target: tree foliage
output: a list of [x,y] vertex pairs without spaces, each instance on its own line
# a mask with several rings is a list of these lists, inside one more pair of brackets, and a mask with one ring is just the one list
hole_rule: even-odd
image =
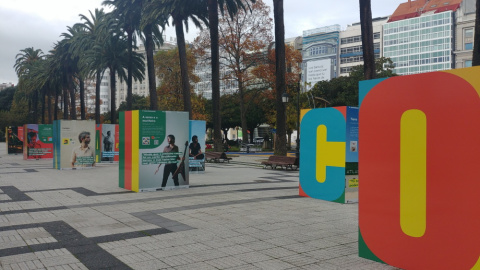
[[[273,49],[268,52],[268,58],[265,63],[256,67],[251,73],[261,80],[268,88],[263,95],[267,106],[265,111],[267,123],[275,127],[276,121],[276,113],[275,102],[276,98],[275,94],[276,84],[276,79],[275,50]],[[302,62],[302,56],[300,51],[296,50],[291,46],[286,46],[285,55],[287,70],[285,77],[286,79],[287,92],[292,100],[296,95],[301,72],[300,66]],[[294,106],[291,101],[288,106]],[[292,114],[288,113],[286,114],[289,116]]]
[[[229,85],[234,80],[238,86],[237,95],[238,99],[237,103],[240,108],[240,116],[242,129],[245,130],[249,129],[246,115],[253,105],[252,99],[249,98],[259,95],[251,93],[259,90],[255,76],[251,73],[251,69],[255,66],[259,64],[264,56],[264,52],[272,40],[271,30],[273,26],[271,18],[269,16],[269,7],[261,0],[259,0],[251,6],[251,12],[247,10],[239,9],[237,14],[230,16],[220,18],[218,24],[219,30],[220,70],[224,71],[220,78],[223,82],[223,85]],[[201,58],[202,64],[210,65],[210,55],[208,50],[211,46],[210,32],[206,30],[201,32],[195,40],[195,51]],[[246,133],[244,131],[243,136],[244,141],[248,140]],[[248,1],[242,1],[246,5]]]
[[[179,52],[178,48],[166,51],[159,51],[155,56],[156,77],[162,78],[160,86],[157,88],[159,110],[170,111],[184,111],[184,100],[182,88],[181,75],[179,60]],[[190,49],[187,49],[187,64],[188,76],[190,80],[190,92],[193,111],[192,119],[199,120],[206,120],[207,118],[205,107],[205,99],[199,95],[195,94],[193,90],[194,83],[198,82],[199,78],[193,73],[196,65],[196,61],[195,57]]]
[[[360,65],[353,68],[349,77],[342,77],[334,78],[329,81],[321,81],[316,83],[310,92],[304,95],[308,95],[309,105],[310,108],[321,107],[348,106],[358,106],[358,98],[359,82],[364,80],[364,74],[363,65]],[[377,58],[375,64],[376,77],[380,78],[396,76],[393,72],[393,63],[390,58]],[[318,98],[324,99],[329,102],[328,104]]]

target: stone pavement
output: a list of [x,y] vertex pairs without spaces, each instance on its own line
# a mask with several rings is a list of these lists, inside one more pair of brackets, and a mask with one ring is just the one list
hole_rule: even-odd
[[234,157],[231,163],[207,164],[205,174],[190,174],[190,188],[166,191],[135,193],[118,188],[118,164],[98,164],[97,168],[86,170],[52,170],[52,160],[36,160],[24,161],[21,155],[6,155],[5,143],[0,143],[0,269],[275,269],[395,269],[390,266],[359,258],[357,245],[358,229],[358,215],[357,204],[342,205],[298,196],[298,171],[265,170],[257,166],[264,157],[257,155],[241,155]]

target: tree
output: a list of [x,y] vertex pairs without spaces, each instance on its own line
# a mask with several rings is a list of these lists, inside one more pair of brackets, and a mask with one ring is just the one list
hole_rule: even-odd
[[20,90],[24,91],[28,101],[28,112],[34,111],[33,118],[32,122],[36,123],[38,122],[36,110],[37,106],[38,98],[38,93],[39,89],[36,87],[35,83],[32,83],[32,79],[30,75],[32,71],[38,63],[40,61],[44,58],[43,53],[40,49],[35,50],[32,46],[28,48],[24,49],[20,53],[16,55],[16,61],[14,65],[15,70],[19,78],[19,82],[18,86]]
[[[272,39],[271,33],[272,25],[269,16],[269,8],[260,0],[253,4],[251,13],[244,10],[240,10],[232,17],[224,17],[219,20],[219,43],[221,64],[225,66],[226,74],[223,78],[225,85],[234,80],[238,86],[238,103],[240,110],[241,125],[243,130],[247,130],[248,126],[246,114],[252,105],[252,100],[246,97],[255,98],[261,88],[257,84],[256,79],[251,72],[253,67],[262,62],[264,57],[264,51]],[[208,48],[211,42],[209,31],[202,31],[196,40],[197,50],[201,55],[207,55],[205,62],[208,62],[208,52],[203,49]],[[248,141],[248,134],[244,133],[243,140]],[[255,95],[249,92],[257,92]]]
[[371,4],[371,0],[359,0],[360,12],[360,21],[362,37],[362,44],[364,64],[364,76],[365,80],[375,79],[375,61],[373,39],[373,28],[372,23]]
[[[221,106],[220,97],[220,75],[219,52],[219,31],[218,27],[219,23],[219,5],[220,7],[220,11],[224,16],[224,4],[226,7],[230,17],[237,13],[239,8],[245,9],[245,6],[241,0],[208,0],[207,3],[208,7],[209,29],[211,44],[210,48],[211,54],[211,59],[212,81],[211,85],[212,89],[212,109],[214,132],[214,143],[215,151],[222,151],[221,132],[221,122],[220,110]],[[250,1],[255,3],[255,0]]]
[[[287,88],[287,92],[291,98],[296,93],[299,80],[299,75],[301,71],[302,56],[300,51],[296,50],[291,46],[286,46],[285,51],[286,66],[287,66],[285,78]],[[275,49],[268,51],[268,59],[265,63],[255,67],[252,73],[265,84],[270,89],[266,91],[266,98],[274,102],[275,102],[276,76],[276,70]],[[275,125],[276,117],[275,109],[271,107],[271,110],[267,112],[270,124]]]
[[276,140],[274,154],[277,155],[285,156],[287,152],[286,143],[286,125],[285,106],[282,102],[282,96],[286,91],[285,75],[286,71],[285,60],[285,44],[284,17],[283,0],[273,0],[274,8],[275,36],[276,81],[276,108],[277,112],[276,121]]
[[[161,85],[157,88],[158,94],[158,102],[160,110],[179,111],[183,111],[183,93],[181,90],[181,83],[180,66],[178,60],[178,56],[179,52],[178,48],[166,51],[159,51],[155,56],[156,76],[162,78]],[[201,120],[205,120],[206,118],[204,102],[206,100],[193,92],[193,85],[191,85],[191,92],[192,104],[197,109],[193,111],[192,119]],[[190,49],[187,49],[187,67],[188,73],[191,83],[195,83],[199,81],[199,78],[193,73],[196,65],[196,61],[195,57]]]
[[480,0],[476,0],[476,17],[475,21],[474,38],[474,44],[472,62],[472,66],[476,66],[480,65]]
[[9,111],[12,105],[14,95],[17,88],[18,87],[9,87],[1,91],[0,92],[0,106],[1,110],[8,111]]
[[77,51],[83,51],[85,54],[80,61],[82,68],[87,74],[86,76],[95,76],[95,118],[96,124],[100,124],[100,92],[101,78],[106,68],[98,59],[100,58],[100,48],[99,44],[103,44],[105,38],[109,33],[109,29],[106,19],[106,15],[102,9],[95,9],[94,13],[89,11],[91,19],[80,13],[80,19],[84,22],[77,24],[83,28],[83,34],[74,45]]
[[136,37],[135,33],[139,28],[141,18],[142,8],[141,1],[123,0],[105,0],[102,4],[116,7],[112,12],[119,20],[119,25],[127,34],[127,47],[129,58],[127,69],[127,106],[128,110],[132,110],[132,106],[133,98],[132,94],[133,72],[132,58],[133,56],[133,48],[136,47]]
[[206,16],[208,13],[206,4],[202,1],[180,0],[162,0],[160,1],[152,1],[148,9],[151,11],[149,15],[150,17],[159,18],[164,18],[164,21],[159,24],[164,25],[168,24],[167,17],[163,14],[168,14],[172,19],[172,24],[175,28],[177,41],[177,45],[179,52],[180,71],[182,86],[182,90],[184,106],[184,111],[189,112],[190,119],[192,119],[192,108],[191,101],[190,80],[188,74],[187,54],[186,49],[184,29],[183,27],[185,23],[185,29],[188,33],[188,21],[193,22],[196,27],[201,28],[202,26],[200,20],[207,24]]
[[[325,107],[344,106],[358,106],[358,82],[364,80],[364,69],[362,64],[353,68],[348,77],[340,77],[334,78],[329,81],[321,81],[316,83],[309,94],[312,97],[319,97],[329,102]],[[397,76],[393,71],[394,66],[391,59],[382,57],[376,60],[375,66],[376,76],[378,78]],[[313,103],[311,107],[317,107]]]

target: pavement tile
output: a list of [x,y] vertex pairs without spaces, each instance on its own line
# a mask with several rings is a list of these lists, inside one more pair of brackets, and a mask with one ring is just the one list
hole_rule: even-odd
[[96,168],[89,170],[54,170],[50,160],[24,161],[21,155],[6,155],[5,142],[0,145],[0,269],[206,269],[252,270],[257,269],[355,269],[396,269],[390,266],[358,257],[358,204],[343,205],[298,196],[298,171],[265,170],[257,166],[264,157],[249,155],[240,155],[232,160],[230,164],[207,164],[204,174],[190,174],[190,188],[156,192],[132,193],[118,187],[118,163],[99,164]]

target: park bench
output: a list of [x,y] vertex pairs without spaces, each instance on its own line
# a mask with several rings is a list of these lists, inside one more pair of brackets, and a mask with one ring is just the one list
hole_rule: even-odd
[[264,161],[262,161],[262,165],[264,165],[264,169],[268,167],[272,167],[270,168],[275,169],[279,166],[283,169],[287,169],[296,170],[299,166],[298,158],[297,157],[279,156],[271,155],[273,156],[269,156],[268,160]]
[[219,162],[223,162],[227,161],[229,164],[229,161],[233,158],[226,157],[228,156],[224,153],[226,152],[205,152],[205,160],[208,162],[213,162],[217,163]]

